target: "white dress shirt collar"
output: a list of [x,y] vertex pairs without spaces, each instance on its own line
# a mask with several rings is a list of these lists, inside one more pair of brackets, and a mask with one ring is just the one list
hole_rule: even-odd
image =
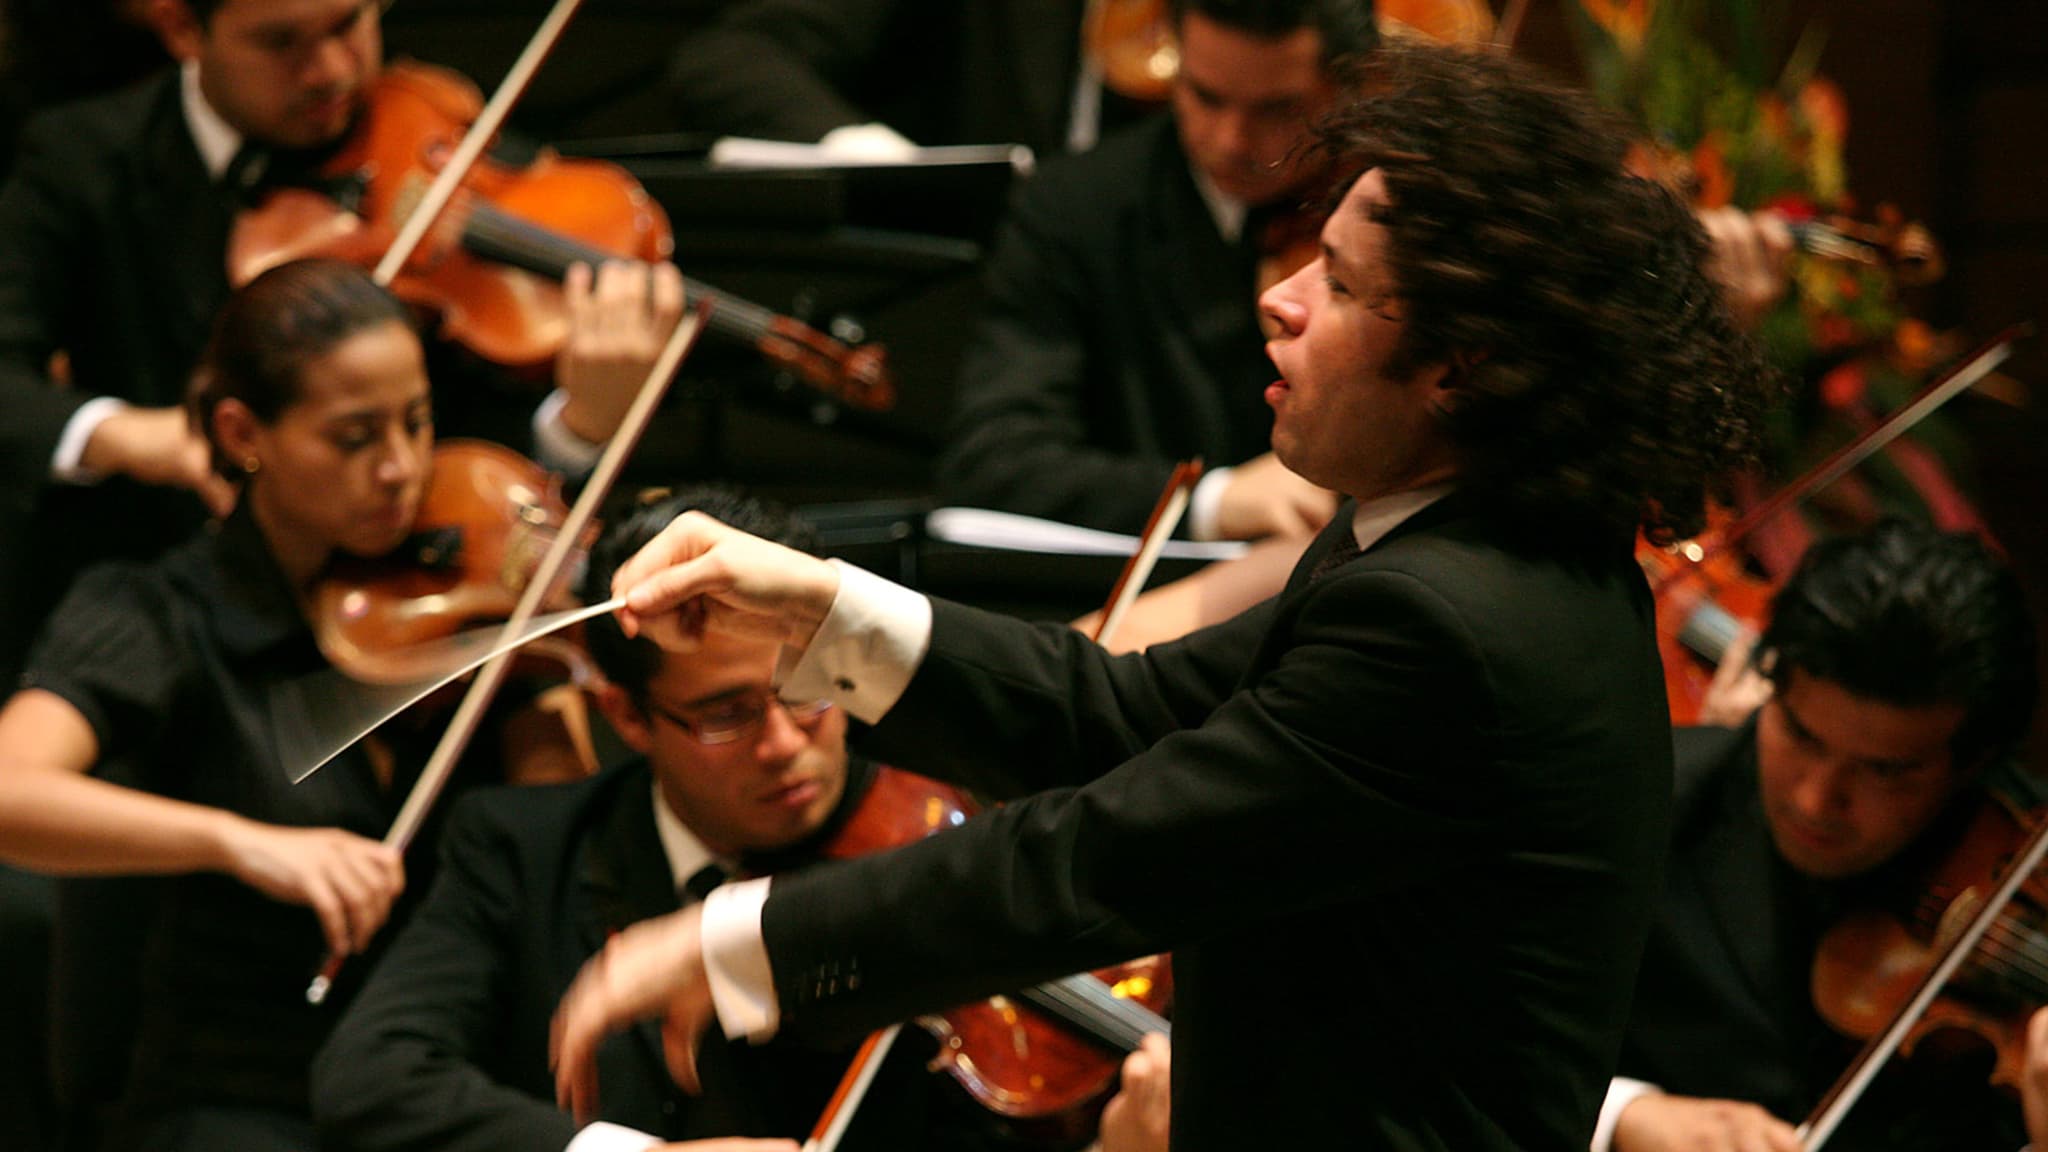
[[243,143],[243,135],[219,115],[206,100],[200,88],[197,60],[187,60],[182,63],[180,77],[182,106],[186,122],[209,177],[216,181],[221,178]]
[[708,864],[718,863],[730,873],[736,871],[731,862],[719,860],[671,809],[664,798],[658,781],[652,784],[656,829],[677,890],[682,891],[686,883]]
[[1198,167],[1190,163],[1190,172],[1198,192],[1209,212],[1220,236],[1228,243],[1235,244],[1239,240],[1249,208],[1244,202],[1224,194]]
[[1357,505],[1352,523],[1354,536],[1361,551],[1368,549],[1408,518],[1434,503],[1452,490],[1453,484],[1447,482],[1383,496]]

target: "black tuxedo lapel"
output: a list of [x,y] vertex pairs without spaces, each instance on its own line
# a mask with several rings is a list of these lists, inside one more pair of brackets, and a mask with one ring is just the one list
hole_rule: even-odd
[[1340,542],[1344,534],[1352,532],[1357,508],[1356,502],[1345,498],[1339,505],[1331,520],[1304,551],[1291,573],[1282,593],[1283,598],[1291,596],[1309,583],[1323,561]]
[[[211,329],[213,317],[228,293],[225,255],[233,222],[230,199],[207,174],[182,111],[176,74],[168,78],[152,107],[144,154],[136,159],[133,178],[123,182],[121,194],[132,201],[122,208],[127,219],[158,219],[160,249],[134,253],[137,272],[152,283],[154,298],[189,315],[190,323],[178,327],[200,335],[184,351],[186,362],[196,362],[200,351],[196,340]],[[135,398],[153,404],[178,403],[183,395]]]
[[[594,956],[611,936],[632,924],[677,910],[681,906],[654,821],[652,779],[644,772],[624,773],[608,813],[589,842],[579,880],[584,893],[582,930],[587,950]],[[658,1084],[668,1080],[658,1022],[641,1020],[630,1028],[655,1070]]]
[[[646,772],[625,773],[608,815],[596,824],[580,877],[585,899],[584,941],[593,955],[612,934],[632,924],[677,910],[681,905],[654,820],[652,779]],[[712,1038],[699,1048],[698,1069],[705,1091],[684,1105],[681,1127],[664,1135],[673,1139],[762,1131],[759,1094],[750,1086],[731,1045]],[[634,1046],[651,1065],[655,1084],[672,1083],[663,1052],[659,1021],[647,1020],[631,1025]]]
[[1753,726],[1741,729],[1741,752],[1728,760],[1719,779],[1706,782],[1695,802],[1696,811],[1680,813],[1698,831],[1692,850],[1681,854],[1686,882],[1696,887],[1715,941],[1724,952],[1729,966],[1760,1008],[1759,1016],[1782,1034],[1787,1011],[1806,1000],[1803,986],[1788,980],[1785,956],[1806,954],[1799,941],[1787,940],[1781,915],[1775,855],[1759,804]]
[[[1196,189],[1186,161],[1175,143],[1171,124],[1162,122],[1147,156],[1148,168],[1135,176],[1156,182],[1149,200],[1159,209],[1139,241],[1143,250],[1133,255],[1147,272],[1139,283],[1150,286],[1144,299],[1132,303],[1156,314],[1139,330],[1179,335],[1164,341],[1159,350],[1174,375],[1190,382],[1175,394],[1192,412],[1160,414],[1176,423],[1226,436],[1233,430],[1270,427],[1261,388],[1249,377],[1258,342],[1254,313],[1252,264],[1242,249],[1221,239],[1214,218]],[[1230,285],[1232,290],[1215,295],[1217,285]],[[1239,463],[1236,459],[1209,461],[1218,465]]]

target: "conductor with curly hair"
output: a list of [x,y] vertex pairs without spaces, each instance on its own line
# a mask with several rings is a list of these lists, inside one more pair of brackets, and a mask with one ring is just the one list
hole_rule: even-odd
[[693,1037],[715,1016],[728,1034],[838,1034],[1145,952],[1172,949],[1178,978],[1172,1086],[1175,1148],[1584,1149],[1616,1057],[1665,840],[1672,758],[1648,593],[1630,548],[1638,525],[1665,536],[1699,523],[1703,478],[1747,455],[1771,387],[1701,267],[1706,240],[1681,204],[1621,171],[1622,138],[1585,102],[1496,59],[1405,48],[1380,54],[1322,134],[1331,159],[1351,175],[1313,263],[1261,300],[1276,326],[1273,449],[1292,470],[1351,498],[1275,600],[1182,641],[1114,659],[1077,637],[920,597],[858,571],[785,552],[701,518],[678,523],[620,572],[633,623],[674,648],[727,628],[781,636],[790,693],[828,694],[874,726],[869,744],[899,763],[1021,798],[974,822],[892,854],[729,889],[702,910],[629,929],[584,971],[557,1018],[560,1091],[573,1104],[589,1099],[594,1038],[639,1016],[667,1016],[671,1067],[687,1078]]

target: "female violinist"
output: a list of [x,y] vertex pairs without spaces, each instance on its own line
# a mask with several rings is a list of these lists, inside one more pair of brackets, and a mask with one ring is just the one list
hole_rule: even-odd
[[[213,315],[230,293],[225,255],[233,221],[247,199],[244,177],[283,178],[343,139],[383,64],[378,4],[367,0],[147,0],[147,16],[177,66],[136,87],[42,114],[26,125],[14,164],[0,190],[0,400],[10,417],[0,456],[22,515],[0,520],[0,671],[10,680],[28,643],[77,573],[101,559],[153,559],[225,504],[228,489],[206,465],[207,451],[178,408]],[[502,393],[457,414],[462,398],[442,379],[440,427],[524,444],[532,399],[513,404]],[[104,526],[98,533],[74,530],[81,522]]]
[[[1826,1025],[1811,989],[1820,936],[1840,914],[1868,905],[1889,909],[1915,905],[1916,878],[1953,849],[1987,796],[1987,783],[2024,732],[2036,692],[2032,633],[2016,583],[1990,550],[1974,539],[1895,520],[1815,547],[1777,597],[1757,651],[1775,692],[1740,728],[1679,729],[1673,848],[1615,1081],[1595,1144],[1621,1152],[1685,1146],[1799,1148],[1792,1130],[1854,1051]],[[2019,1110],[1988,1087],[1989,1060],[1938,1063],[1928,1043],[1850,1113],[1840,1147],[2017,1149]]]
[[[10,864],[71,876],[156,875],[137,917],[135,951],[97,958],[108,985],[85,992],[115,998],[136,979],[135,1056],[107,1140],[124,1148],[309,1147],[306,1066],[335,1016],[306,1005],[300,992],[323,951],[360,952],[391,916],[421,860],[402,860],[377,842],[437,731],[401,726],[295,787],[277,756],[269,689],[324,666],[305,613],[311,589],[333,558],[387,553],[407,538],[429,476],[434,417],[421,347],[403,306],[350,265],[319,261],[279,266],[234,296],[220,315],[191,405],[219,473],[242,488],[234,515],[151,565],[111,565],[93,570],[58,610],[30,660],[23,687],[0,712],[0,843]],[[573,772],[558,723],[508,706],[468,768],[516,778]],[[606,376],[620,365],[577,360],[569,373]],[[599,334],[575,347],[631,344]]]

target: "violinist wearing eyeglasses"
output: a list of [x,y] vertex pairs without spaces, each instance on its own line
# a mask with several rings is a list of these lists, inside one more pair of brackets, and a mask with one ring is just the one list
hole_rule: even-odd
[[[2039,802],[2038,786],[2007,763],[2026,728],[2036,692],[2033,632],[2015,580],[1983,543],[1892,520],[1860,534],[1818,543],[1777,596],[1754,661],[1770,688],[1760,708],[1733,728],[1679,729],[1672,851],[1619,1065],[1593,1144],[1595,1151],[1801,1149],[1795,1131],[1860,1047],[1823,1020],[1841,995],[1815,985],[1816,954],[1839,948],[1844,917],[1874,910],[1902,924],[1929,887],[1929,874],[1975,834],[1971,822],[2001,793],[2027,810]],[[2017,1101],[1990,1085],[1990,1049],[1977,1037],[1936,1032],[1881,1073],[1826,1145],[1846,1149],[2017,1149],[2027,1138]],[[2048,990],[2039,971],[2012,979],[1973,964],[1952,991],[2014,1027],[2010,1054],[2019,1068],[2026,1016]],[[2029,1104],[2048,1103],[2046,1050],[2026,1061]],[[1854,971],[1856,984],[1875,984],[1873,960]],[[2013,939],[1995,931],[1988,950],[2005,953]]]
[[[768,873],[812,861],[866,796],[880,768],[847,752],[845,713],[824,700],[782,700],[774,689],[775,645],[758,639],[728,636],[686,657],[663,652],[646,639],[628,639],[608,616],[590,623],[587,641],[606,678],[599,704],[635,758],[588,780],[547,789],[513,788],[474,794],[451,813],[442,875],[326,1046],[313,1074],[313,1101],[323,1152],[608,1152],[684,1140],[693,1152],[794,1150],[787,1140],[717,1140],[718,1136],[801,1136],[810,1130],[851,1053],[842,1049],[736,1043],[705,1051],[703,1094],[687,1095],[668,1077],[651,1029],[619,1036],[602,1056],[607,1088],[595,1116],[582,1124],[555,1107],[547,1051],[550,1016],[580,966],[614,931],[699,900],[726,877]],[[930,1073],[907,1047],[890,1060],[842,1146],[853,1149],[976,1148],[990,1120],[946,1077]],[[588,595],[604,598],[613,570],[681,512],[702,511],[797,549],[813,548],[816,533],[792,515],[725,489],[694,487],[641,510],[606,534],[586,578]]]

